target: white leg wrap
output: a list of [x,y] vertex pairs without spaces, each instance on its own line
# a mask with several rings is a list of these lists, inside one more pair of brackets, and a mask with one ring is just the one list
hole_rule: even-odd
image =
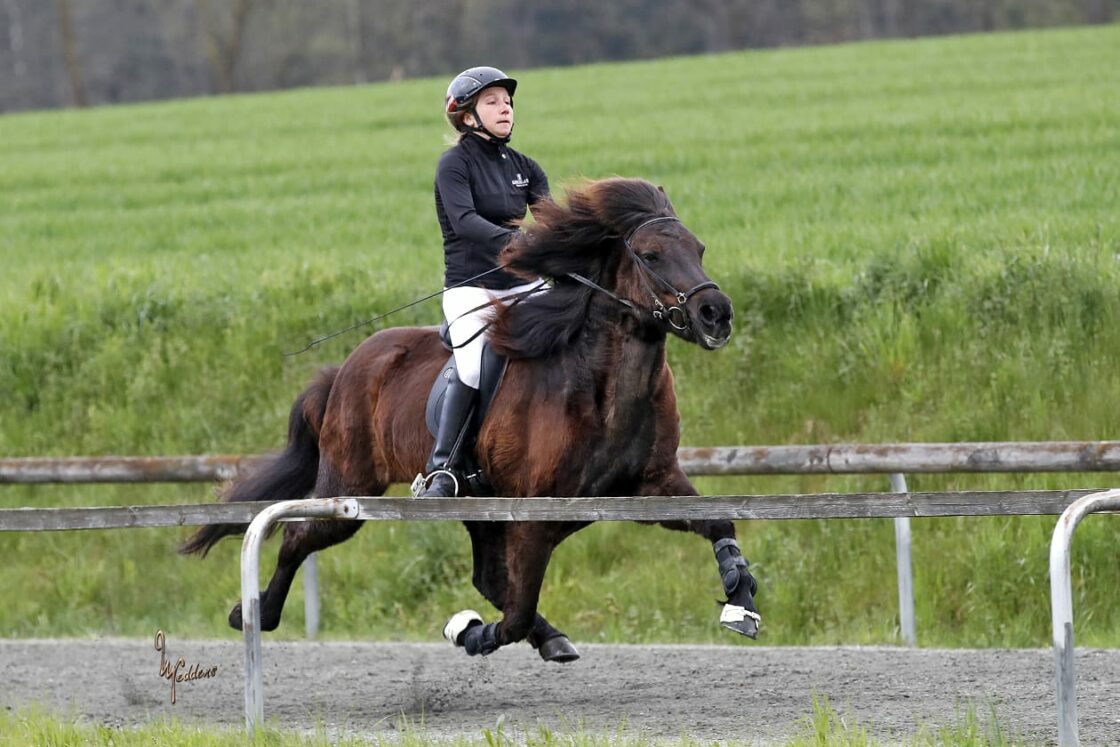
[[761,619],[760,615],[756,612],[750,611],[741,606],[730,604],[725,604],[720,616],[720,623],[734,623],[741,622],[748,617],[752,618],[756,623],[760,623]]
[[444,626],[443,635],[448,641],[457,646],[462,644],[457,643],[460,636],[473,622],[482,623],[483,621],[479,613],[473,610],[463,610],[453,615]]

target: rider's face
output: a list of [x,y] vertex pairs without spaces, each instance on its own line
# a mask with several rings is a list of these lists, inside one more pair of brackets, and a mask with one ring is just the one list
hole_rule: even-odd
[[511,133],[514,121],[514,115],[511,98],[507,90],[500,86],[492,86],[485,89],[479,94],[475,104],[475,111],[484,128],[497,137],[504,138]]

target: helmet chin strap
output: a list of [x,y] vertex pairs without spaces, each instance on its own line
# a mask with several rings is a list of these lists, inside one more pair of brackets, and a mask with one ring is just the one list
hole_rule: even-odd
[[478,124],[474,126],[467,124],[465,120],[463,124],[467,129],[473,132],[483,134],[493,141],[499,144],[506,144],[511,140],[512,134],[512,127],[509,135],[502,137],[498,137],[485,128],[481,123],[481,119],[478,115],[474,105],[466,111]]

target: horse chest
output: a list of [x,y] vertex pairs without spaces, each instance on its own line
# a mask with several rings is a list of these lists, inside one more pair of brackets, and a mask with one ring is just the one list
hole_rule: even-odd
[[[619,495],[632,493],[644,476],[655,449],[659,426],[658,395],[664,364],[663,348],[624,343],[605,346],[585,356],[573,357],[558,363],[534,363],[518,369],[516,381],[530,383],[522,391],[511,387],[489,419],[494,425],[483,430],[480,455],[488,474],[506,476],[493,486],[499,493],[513,495]],[[521,396],[507,397],[515,392]]]
[[648,367],[623,367],[597,395],[584,420],[583,431],[589,435],[584,446],[573,450],[569,461],[573,474],[578,476],[578,485],[573,486],[574,494],[594,495],[630,492],[639,481],[649,461],[656,439],[658,414],[653,403],[653,376]]

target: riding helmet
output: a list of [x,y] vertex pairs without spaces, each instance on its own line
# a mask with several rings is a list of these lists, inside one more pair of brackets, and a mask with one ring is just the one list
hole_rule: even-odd
[[485,88],[496,85],[504,87],[508,92],[512,101],[517,85],[517,81],[498,69],[493,67],[480,66],[467,69],[457,75],[448,86],[445,103],[445,112],[448,116],[468,105],[473,97],[479,92]]

